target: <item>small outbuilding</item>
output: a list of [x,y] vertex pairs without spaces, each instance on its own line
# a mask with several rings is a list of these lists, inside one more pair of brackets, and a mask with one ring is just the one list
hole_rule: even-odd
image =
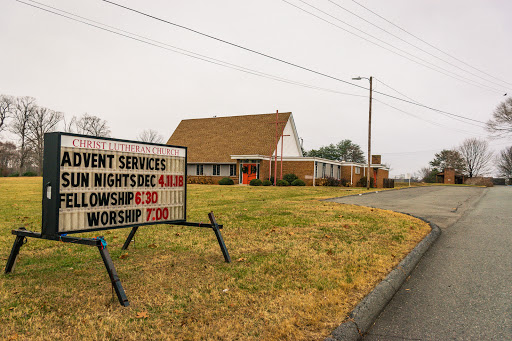
[[464,184],[465,180],[464,175],[456,171],[452,168],[445,168],[442,172],[437,174],[436,177],[437,183],[452,184]]
[[[327,178],[344,179],[350,186],[355,186],[359,180],[367,174],[367,164],[337,161],[313,157],[304,157],[292,113],[279,113],[182,120],[168,141],[168,144],[184,146],[188,148],[188,183],[217,183],[222,177],[230,177],[238,184],[247,184],[253,179],[261,179],[280,178],[286,174],[292,173],[296,175],[308,185],[315,185]],[[383,187],[384,178],[388,178],[389,169],[380,163],[380,156],[373,156],[371,167],[371,176],[375,178],[376,187]]]

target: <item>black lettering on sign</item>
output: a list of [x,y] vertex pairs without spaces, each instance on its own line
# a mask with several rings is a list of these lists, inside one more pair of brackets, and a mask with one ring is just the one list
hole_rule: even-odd
[[70,174],[69,172],[63,172],[61,175],[61,186],[64,187],[68,187],[70,184],[69,178]]
[[155,187],[156,185],[155,181],[156,177],[156,175],[151,175],[145,174],[147,175],[140,175],[140,173],[137,177],[137,186],[140,187]]
[[67,151],[63,153],[61,163],[61,167],[65,166],[76,167],[81,167],[81,166],[95,168],[113,168],[113,163],[114,155],[110,154],[94,153],[73,153],[72,158]]
[[89,200],[87,200],[87,194],[85,193],[61,193],[60,196],[59,208],[78,208],[85,207],[83,208],[89,207]]
[[82,162],[82,157],[80,153],[74,153],[73,156],[73,166],[78,167],[80,167]]
[[63,153],[63,156],[61,162],[61,167],[67,166],[71,166],[71,160],[69,155],[69,151],[68,153],[67,151]]
[[119,164],[118,168],[120,169],[124,169],[125,167],[125,156],[121,155],[119,158]]
[[109,211],[87,212],[87,222],[89,227],[97,227],[101,225],[103,226],[133,223],[140,223],[140,219],[142,215],[142,210],[138,209],[129,209],[127,210],[113,211]]
[[150,158],[141,156],[127,156],[121,155],[123,156],[119,156],[119,169],[136,170],[166,170],[165,163],[165,159],[154,158]]
[[61,176],[62,183],[61,181],[62,188],[63,187],[69,187],[71,184],[71,187],[89,187],[90,183],[90,175],[89,173],[85,173],[77,172],[78,173],[70,172],[63,172]]

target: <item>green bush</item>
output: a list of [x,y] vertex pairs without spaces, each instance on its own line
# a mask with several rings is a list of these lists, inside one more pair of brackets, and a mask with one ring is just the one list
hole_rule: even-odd
[[295,179],[292,183],[291,181],[291,185],[294,186],[305,186],[305,182],[303,180],[299,179]]
[[271,181],[267,179],[268,180],[264,180],[262,183],[263,186],[272,186],[273,183]]
[[284,180],[277,180],[276,185],[279,186],[288,186],[290,185],[288,181]]
[[226,177],[218,181],[218,184],[221,185],[234,185],[234,183],[233,179]]
[[262,185],[262,181],[259,179],[252,179],[249,184],[251,186],[260,186]]
[[341,186],[348,187],[350,185],[348,180],[343,178],[341,180],[340,178]]
[[38,174],[32,171],[28,171],[24,173],[21,175],[25,177],[30,177],[37,176]]
[[[362,177],[357,183],[356,186],[359,187],[366,187],[367,185],[367,179],[366,177]],[[374,186],[374,179],[372,176],[370,179],[370,187],[373,188]]]
[[290,173],[292,174],[286,174],[283,176],[283,180],[286,180],[289,184],[293,183],[294,179],[295,180],[299,178],[294,174]]
[[8,175],[10,177],[18,177],[19,175],[19,173],[18,172],[14,172]]

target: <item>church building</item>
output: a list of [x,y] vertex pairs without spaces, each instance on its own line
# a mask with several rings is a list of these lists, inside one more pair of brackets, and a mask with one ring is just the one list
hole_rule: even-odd
[[[314,157],[304,157],[292,113],[279,113],[182,120],[167,143],[173,145],[185,146],[188,150],[187,171],[189,183],[206,183],[215,184],[224,177],[230,177],[238,184],[247,184],[253,179],[266,179],[273,178],[280,179],[283,175],[291,173],[296,175],[308,185],[318,185],[326,178],[345,179],[350,186],[355,186],[360,178],[367,175],[367,164],[337,161]],[[380,156],[373,156],[371,168],[371,173],[378,187],[383,187],[383,179],[388,177],[389,169],[380,163]]]

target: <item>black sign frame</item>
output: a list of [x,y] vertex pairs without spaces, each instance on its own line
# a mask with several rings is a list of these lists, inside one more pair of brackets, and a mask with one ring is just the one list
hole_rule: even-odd
[[[81,233],[122,228],[137,227],[148,225],[165,224],[174,224],[182,222],[186,222],[187,212],[187,164],[188,152],[187,147],[163,144],[148,143],[144,142],[102,137],[97,137],[72,133],[54,132],[45,134],[43,170],[42,217],[42,235],[47,236],[51,236],[76,233]],[[68,231],[59,231],[60,188],[61,174],[60,170],[61,166],[61,142],[63,136],[68,136],[93,140],[105,140],[114,142],[136,144],[169,148],[177,148],[185,150],[185,166],[183,178],[184,198],[184,212],[183,219],[153,221],[135,224],[131,223],[123,225],[102,227]]]
[[[16,236],[5,268],[5,274],[13,272],[21,247],[27,242],[27,238],[42,239],[96,247],[99,251],[120,304],[125,307],[129,306],[129,302],[107,247],[107,242],[102,236],[91,238],[84,238],[67,236],[66,233],[81,233],[93,231],[133,227],[122,248],[127,249],[135,234],[140,226],[160,224],[177,225],[213,229],[226,263],[231,263],[231,259],[220,230],[223,226],[217,223],[212,211],[208,215],[211,224],[200,222],[186,222],[187,162],[187,151],[186,147],[159,144],[134,142],[139,144],[158,145],[165,147],[185,148],[184,201],[184,220],[160,221],[122,226],[104,227],[95,229],[77,230],[58,233],[58,226],[60,199],[60,174],[61,136],[75,136],[93,140],[95,137],[84,135],[58,132],[45,134],[45,138],[43,170],[43,200],[42,233],[28,231],[23,226],[11,232]],[[133,143],[134,141],[108,138],[98,138],[96,139]]]

